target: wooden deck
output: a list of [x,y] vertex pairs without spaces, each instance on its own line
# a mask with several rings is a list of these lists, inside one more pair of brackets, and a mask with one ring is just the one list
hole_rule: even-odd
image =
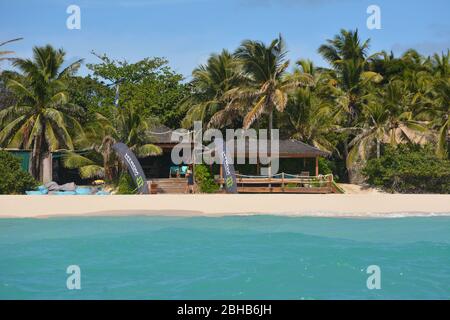
[[[282,173],[280,177],[273,178],[259,177],[237,177],[238,193],[294,193],[317,194],[337,193],[333,183],[333,175],[321,176],[307,176],[303,177],[287,178]],[[216,180],[219,184],[223,185],[224,181],[223,177]]]

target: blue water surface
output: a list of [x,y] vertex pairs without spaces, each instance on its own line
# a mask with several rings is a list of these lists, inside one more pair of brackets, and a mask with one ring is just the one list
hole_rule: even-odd
[[[34,219],[0,219],[0,299],[417,299],[450,299],[450,217],[371,219],[298,218],[269,216],[247,216],[214,218],[134,217],[89,217]],[[66,285],[68,265],[78,265],[81,270],[81,290],[68,290]],[[366,271],[369,265],[378,265],[381,271],[381,290],[369,290],[366,284],[369,275]]]

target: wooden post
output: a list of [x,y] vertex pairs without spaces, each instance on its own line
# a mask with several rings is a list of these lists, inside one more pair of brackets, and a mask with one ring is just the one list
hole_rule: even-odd
[[315,159],[315,175],[318,176],[319,174],[319,159],[317,156]]
[[285,188],[284,179],[284,172],[282,172],[282,190],[284,193],[284,186]]
[[329,175],[328,178],[328,184],[329,192],[332,192],[332,188],[333,188],[332,184],[333,180],[333,176],[331,175]]

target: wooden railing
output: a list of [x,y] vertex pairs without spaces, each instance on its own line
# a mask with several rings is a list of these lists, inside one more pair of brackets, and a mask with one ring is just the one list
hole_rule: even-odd
[[[294,175],[283,173],[282,173],[269,177],[261,176],[263,177],[253,176],[237,175],[237,184],[239,193],[330,193],[335,192],[333,180],[333,175],[305,176]],[[223,178],[220,178],[216,181],[223,186]]]

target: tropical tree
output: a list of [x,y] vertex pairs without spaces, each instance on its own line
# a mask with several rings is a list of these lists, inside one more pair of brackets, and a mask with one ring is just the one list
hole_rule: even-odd
[[155,122],[147,117],[135,107],[125,107],[113,111],[114,116],[112,120],[96,112],[93,121],[87,124],[85,130],[85,134],[75,142],[83,152],[79,153],[69,152],[64,156],[64,164],[66,168],[78,168],[82,178],[104,178],[108,181],[112,181],[123,168],[114,153],[113,146],[116,142],[123,142],[135,153],[137,157],[145,157],[159,155],[163,152],[160,147],[150,143],[151,137],[150,129]]
[[[232,97],[234,102],[243,109],[246,109],[250,97],[252,103],[250,108],[246,114],[243,121],[243,128],[247,129],[258,119],[264,114],[268,114],[268,126],[270,138],[273,125],[273,115],[274,111],[283,112],[288,102],[288,92],[301,85],[307,85],[312,84],[312,77],[308,74],[304,73],[295,78],[286,76],[286,70],[289,65],[289,61],[285,58],[287,53],[283,38],[280,36],[267,45],[262,42],[247,40],[242,43],[240,47],[236,50],[235,55],[241,62],[245,73],[248,79],[245,86],[231,90],[227,93]],[[229,105],[232,109],[235,104],[233,103]]]
[[240,65],[237,59],[225,49],[219,54],[212,54],[206,64],[198,66],[192,73],[193,79],[191,82],[193,93],[186,99],[182,103],[182,107],[188,105],[188,110],[185,117],[182,122],[183,127],[187,128],[192,127],[194,121],[200,121],[205,122],[210,126],[221,127],[225,125],[233,119],[232,114],[222,112],[229,102],[225,97],[225,93],[244,84],[245,79],[242,74]]
[[[341,30],[340,34],[338,34],[332,39],[327,40],[327,44],[320,46],[318,51],[330,64],[333,67],[329,74],[335,81],[335,86],[331,86],[331,93],[335,98],[336,103],[343,114],[343,121],[342,126],[347,127],[351,127],[356,124],[367,98],[368,90],[373,83],[378,83],[382,81],[382,76],[378,73],[370,70],[370,60],[378,55],[368,56],[370,40],[361,41],[359,37],[358,30],[353,31]],[[352,135],[348,135],[343,142],[343,155],[347,161],[349,151],[348,143]],[[352,168],[349,167],[350,162],[346,161],[349,178],[353,180]]]
[[320,46],[318,51],[331,65],[334,71],[333,75],[338,85],[335,92],[336,97],[339,104],[348,115],[348,124],[356,120],[362,107],[366,85],[370,82],[380,82],[382,78],[381,74],[369,70],[369,59],[377,56],[376,54],[369,57],[368,52],[370,43],[369,39],[362,42],[359,37],[358,30],[354,31],[341,30],[341,33],[337,35],[332,39],[327,40],[327,44]]
[[428,129],[425,122],[421,122],[416,120],[412,111],[414,107],[414,94],[408,91],[407,85],[402,80],[395,80],[390,82],[383,88],[377,89],[375,94],[371,96],[369,102],[364,106],[360,121],[356,128],[347,128],[354,133],[354,137],[349,144],[351,150],[347,158],[349,166],[359,158],[366,160],[375,149],[376,158],[380,158],[381,154],[381,144],[386,143],[395,146],[400,143],[413,143],[422,144],[429,141]]
[[446,158],[448,150],[447,143],[448,139],[449,115],[449,108],[448,103],[450,96],[449,52],[440,55],[435,54],[431,57],[424,57],[414,50],[410,49],[402,55],[401,60],[405,62],[405,67],[401,75],[394,77],[405,83],[411,97],[410,110],[416,119],[427,122],[436,143],[436,154],[442,158]]
[[[6,84],[8,78],[15,76],[14,72],[8,71],[2,71],[0,68],[0,111],[6,107],[10,106],[15,103],[16,100],[14,95],[7,89]],[[0,62],[5,61],[10,61],[15,59],[7,55],[14,54],[14,51],[10,51],[6,50],[2,51],[0,48]],[[22,38],[18,38],[10,40],[0,43],[0,47],[1,47],[9,43],[21,40]]]
[[433,100],[435,105],[434,112],[436,116],[431,119],[432,127],[438,128],[438,133],[436,153],[439,157],[444,158],[448,157],[448,145],[450,125],[450,109],[449,105],[450,97],[450,63],[449,65],[450,50],[447,50],[446,54],[442,53],[440,57],[437,53],[433,57],[433,64],[434,74],[436,77],[434,83],[434,90],[435,96]]
[[56,50],[49,45],[33,48],[33,59],[16,59],[12,64],[22,72],[23,76],[18,80],[9,80],[7,86],[18,98],[17,104],[0,111],[0,145],[7,147],[32,149],[31,160],[31,173],[37,179],[41,179],[41,168],[43,159],[49,151],[61,149],[73,149],[72,134],[80,134],[82,129],[76,118],[77,114],[81,111],[76,105],[69,103],[69,98],[66,91],[66,81],[68,77],[76,72],[82,60],[77,61],[62,69],[65,53],[62,49]]
[[327,97],[327,88],[329,79],[327,73],[315,67],[312,61],[301,59],[296,62],[297,66],[291,74],[285,76],[293,79],[300,78],[306,78],[306,74],[310,76],[312,80],[312,85],[307,87],[296,88],[293,92],[289,93],[286,111],[287,118],[291,127],[288,129],[292,138],[297,139],[331,153],[337,150],[334,142],[330,137],[330,133],[338,126],[333,107],[333,101]]
[[85,179],[96,178],[104,178],[108,181],[112,181],[117,174],[117,159],[114,154],[112,146],[116,141],[117,137],[117,133],[115,128],[111,121],[100,113],[95,113],[93,121],[85,124],[84,131],[84,135],[80,136],[75,142],[80,152],[67,152],[63,158],[63,165],[67,168],[74,169],[78,169],[80,174],[81,178]]
[[436,75],[443,78],[448,78],[450,75],[450,66],[449,61],[450,53],[450,49],[448,49],[446,55],[444,52],[440,55],[436,53],[433,55],[432,62],[434,73]]
[[316,94],[306,88],[299,88],[289,95],[286,111],[289,122],[293,129],[291,135],[292,138],[299,140],[314,146],[320,149],[331,153],[336,150],[334,143],[330,138],[329,133],[335,129],[336,127],[332,106],[329,101],[321,98]]
[[[158,57],[145,58],[139,61],[132,63],[125,60],[119,61],[110,58],[106,55],[98,55],[94,53],[101,61],[99,64],[87,64],[88,69],[92,70],[92,78],[99,83],[107,84],[110,89],[100,93],[105,94],[99,102],[107,109],[113,102],[114,95],[109,91],[113,88],[116,89],[116,85],[120,82],[120,89],[119,106],[124,107],[130,107],[139,106],[141,112],[147,116],[158,117],[161,123],[173,128],[180,127],[180,122],[184,115],[178,105],[188,94],[187,85],[182,82],[183,76],[171,69],[166,59]],[[97,110],[97,105],[91,102],[92,109]],[[97,103],[98,97],[90,100]],[[84,89],[80,86],[79,91]],[[102,110],[103,113],[108,110]]]
[[117,117],[114,122],[117,129],[117,134],[119,141],[124,143],[135,153],[137,157],[144,157],[160,155],[162,152],[161,148],[151,143],[152,137],[151,128],[155,126],[157,122],[157,119],[144,115],[138,107],[133,107],[120,108],[117,113]]
[[436,153],[440,158],[444,158],[448,157],[448,146],[450,127],[450,109],[449,105],[450,97],[450,81],[447,77],[447,79],[437,79],[434,86],[435,86],[436,98],[434,101],[435,103],[435,108],[430,109],[430,113],[435,116],[431,116],[431,127],[436,128],[438,132],[437,137],[437,142]]
[[[15,58],[9,57],[6,55],[14,54],[14,51],[0,51],[0,61],[8,60],[12,60]],[[21,40],[24,38],[16,38],[14,39],[13,39],[6,41],[0,43],[0,47],[1,47],[9,43]]]

